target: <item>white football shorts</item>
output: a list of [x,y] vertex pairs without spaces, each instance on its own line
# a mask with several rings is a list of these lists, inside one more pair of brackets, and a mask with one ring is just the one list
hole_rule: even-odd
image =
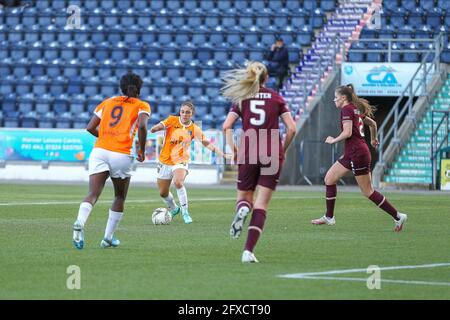
[[174,165],[168,165],[160,163],[159,163],[157,167],[157,177],[158,179],[167,180],[171,180],[173,177],[173,171],[177,169],[184,169],[186,170],[186,174],[188,174],[188,164],[186,163],[182,163]]
[[133,161],[133,157],[129,155],[121,153],[111,151],[100,148],[94,148],[91,153],[89,159],[89,175],[109,171],[110,177],[115,178],[119,178],[123,179],[127,178],[131,176],[131,170]]

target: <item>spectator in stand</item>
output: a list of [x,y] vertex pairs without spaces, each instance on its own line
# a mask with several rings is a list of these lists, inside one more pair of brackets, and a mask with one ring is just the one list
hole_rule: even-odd
[[278,37],[275,42],[271,47],[271,49],[268,55],[268,66],[269,76],[276,78],[276,89],[279,90],[282,88],[284,79],[288,75],[289,63],[289,57],[288,50],[286,47],[282,38]]

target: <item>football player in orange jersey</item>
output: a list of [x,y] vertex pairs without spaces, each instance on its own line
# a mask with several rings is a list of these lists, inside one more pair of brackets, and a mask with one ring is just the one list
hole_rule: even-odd
[[170,187],[172,180],[177,190],[177,194],[181,207],[182,216],[185,223],[188,224],[192,222],[188,209],[188,201],[186,189],[184,186],[184,181],[188,173],[188,163],[190,159],[190,155],[189,150],[193,139],[200,141],[205,147],[223,157],[231,158],[205,138],[201,129],[191,120],[195,112],[195,105],[190,101],[186,101],[181,104],[179,116],[170,116],[151,128],[152,133],[163,130],[165,130],[165,136],[164,143],[159,158],[157,183],[161,196],[171,211],[173,217],[180,212],[180,207],[177,206],[170,191]]
[[117,247],[121,242],[114,237],[114,233],[123,215],[125,201],[129,185],[133,160],[132,153],[132,144],[137,131],[138,133],[139,147],[137,160],[143,162],[145,158],[145,148],[147,133],[147,123],[151,112],[149,104],[139,99],[140,90],[143,83],[142,79],[132,72],[128,72],[120,79],[120,87],[123,95],[109,98],[105,100],[95,109],[94,114],[87,126],[87,131],[98,138],[89,158],[89,192],[80,205],[78,215],[73,227],[73,243],[76,249],[82,249],[84,245],[84,226],[94,206],[104,187],[106,181],[110,176],[114,186],[115,198],[109,211],[109,216],[106,227],[104,238],[101,242],[101,248]]

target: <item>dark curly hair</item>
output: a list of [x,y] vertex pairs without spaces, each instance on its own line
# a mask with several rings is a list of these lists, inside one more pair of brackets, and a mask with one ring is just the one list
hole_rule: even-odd
[[121,77],[120,83],[120,87],[123,94],[129,97],[137,98],[139,96],[141,88],[142,88],[143,82],[140,76],[136,74],[131,71],[129,71],[129,72]]

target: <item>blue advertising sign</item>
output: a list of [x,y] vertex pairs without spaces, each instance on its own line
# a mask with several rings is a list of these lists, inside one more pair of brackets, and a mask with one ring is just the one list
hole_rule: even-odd
[[[342,68],[341,85],[352,83],[354,86],[356,94],[366,96],[400,96],[413,77],[420,65],[419,63],[343,63]],[[414,90],[421,84],[423,71],[420,71],[414,82]],[[431,79],[432,71],[426,77],[427,82]],[[416,91],[416,95],[422,94],[420,89]],[[426,68],[432,70],[431,65]]]
[[[53,161],[76,162],[83,162],[88,160],[90,153],[95,144],[96,138],[84,130],[34,129],[6,129],[2,128],[0,131],[0,160],[11,161]],[[206,148],[199,142],[194,140],[191,145],[190,153],[191,163],[208,164],[212,164],[216,163],[216,155]],[[146,158],[145,162],[157,162],[164,140],[164,133],[153,134],[149,132],[147,137],[146,154]],[[214,130],[204,132],[206,138],[211,142],[222,148],[221,132]],[[137,145],[137,135],[136,137],[135,148]]]
[[30,129],[0,129],[0,160],[21,160],[44,161],[56,161],[79,162],[86,161],[92,149],[95,142],[95,138],[84,130]]

